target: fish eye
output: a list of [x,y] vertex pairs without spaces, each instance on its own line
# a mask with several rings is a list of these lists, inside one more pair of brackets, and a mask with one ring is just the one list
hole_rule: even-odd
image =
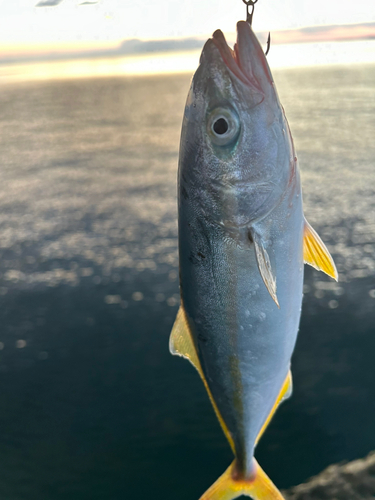
[[240,129],[239,119],[234,111],[224,108],[217,108],[211,112],[208,118],[207,127],[209,136],[214,144],[224,146],[230,143],[238,136]]
[[218,118],[213,124],[213,130],[215,134],[221,135],[226,133],[229,127],[229,125],[225,118]]

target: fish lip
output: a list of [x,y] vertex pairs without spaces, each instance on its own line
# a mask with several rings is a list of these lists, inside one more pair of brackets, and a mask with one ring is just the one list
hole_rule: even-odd
[[[262,69],[262,77],[257,77],[253,76],[260,88],[264,90],[264,86],[269,84],[269,85],[273,86],[273,79],[269,69],[266,56],[260,43],[252,29],[252,28],[246,21],[239,21],[237,24],[237,42],[235,46],[235,49],[237,60],[240,61],[239,53],[244,45],[246,50],[246,43],[251,44],[251,49],[253,53],[254,65],[259,65]],[[249,79],[252,75],[248,75]],[[259,74],[259,67],[258,72]]]
[[229,71],[243,83],[259,93],[264,94],[264,91],[253,73],[247,71],[241,66],[239,54],[243,47],[246,49],[246,44],[250,42],[255,50],[258,58],[265,58],[263,51],[258,50],[259,43],[249,24],[244,21],[237,22],[237,41],[232,50],[227,43],[224,34],[219,29],[214,32],[211,39],[219,51],[222,59]]
[[217,29],[213,34],[211,39],[214,44],[219,51],[223,62],[232,74],[236,77],[243,83],[248,86],[252,84],[251,83],[238,64],[235,55],[235,51],[229,47],[227,43],[224,35],[220,29]]

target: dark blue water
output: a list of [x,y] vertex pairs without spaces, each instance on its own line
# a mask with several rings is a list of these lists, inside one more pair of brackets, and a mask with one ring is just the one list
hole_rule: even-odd
[[[121,500],[131,498],[163,500],[198,498],[232,461],[231,454],[198,376],[188,362],[169,355],[168,338],[178,306],[176,198],[176,175],[181,117],[189,82],[187,75],[128,79],[93,79],[1,85],[0,92],[0,273],[0,497],[5,500]],[[282,406],[258,446],[257,459],[277,485],[283,488],[301,482],[333,462],[358,458],[375,448],[375,258],[374,115],[375,66],[280,70],[276,75],[280,95],[288,115],[302,168],[306,214],[332,251],[340,274],[339,285],[308,267],[300,333],[293,361],[294,395]]]

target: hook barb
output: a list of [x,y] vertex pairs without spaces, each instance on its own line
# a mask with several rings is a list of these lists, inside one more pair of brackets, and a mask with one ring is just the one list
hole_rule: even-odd
[[267,40],[267,48],[265,54],[267,56],[269,52],[271,43],[271,39],[270,32],[269,32]]

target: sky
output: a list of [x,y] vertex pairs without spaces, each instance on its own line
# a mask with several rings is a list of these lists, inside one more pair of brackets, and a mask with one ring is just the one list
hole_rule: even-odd
[[[200,37],[209,36],[217,27],[228,33],[234,33],[237,20],[245,18],[245,6],[241,0],[97,0],[0,0],[0,49],[3,54],[24,51],[53,50],[58,47],[70,48],[87,46],[91,48],[113,46],[126,39],[137,38],[146,40],[196,36]],[[276,30],[318,25],[355,23],[375,21],[374,0],[278,0],[258,0],[255,11],[253,27],[257,31]]]

